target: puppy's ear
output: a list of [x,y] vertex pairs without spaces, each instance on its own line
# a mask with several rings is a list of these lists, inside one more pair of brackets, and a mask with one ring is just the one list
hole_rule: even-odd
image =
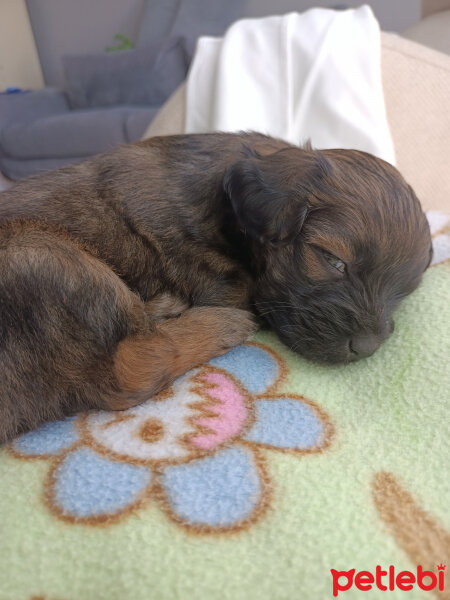
[[240,228],[248,235],[262,243],[269,243],[273,245],[283,245],[289,243],[300,231],[308,213],[308,208],[305,195],[298,194],[299,190],[289,186],[288,181],[278,172],[270,168],[266,160],[261,160],[257,158],[242,159],[227,169],[223,181],[223,185],[225,192],[229,198]]

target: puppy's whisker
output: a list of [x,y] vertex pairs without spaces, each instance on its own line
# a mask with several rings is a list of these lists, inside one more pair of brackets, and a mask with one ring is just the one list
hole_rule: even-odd
[[259,311],[258,315],[263,316],[276,312],[280,312],[285,308],[291,308],[289,307],[284,307],[280,306],[282,307],[274,307],[263,310],[264,311]]
[[276,301],[274,302],[264,302],[258,303],[259,306],[263,306],[265,305],[271,307],[289,307],[294,308],[296,303],[292,302],[286,302]]
[[270,311],[274,310],[289,309],[293,310],[298,311],[298,306],[293,303],[289,303],[285,302],[287,303],[267,303],[267,306],[263,306],[261,303],[258,308],[262,308],[263,309],[258,311],[261,313],[265,310]]

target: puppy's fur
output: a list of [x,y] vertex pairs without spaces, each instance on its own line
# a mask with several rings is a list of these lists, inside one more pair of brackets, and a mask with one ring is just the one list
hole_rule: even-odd
[[401,298],[414,290],[430,260],[430,232],[416,196],[393,167],[370,155],[358,151],[300,149],[258,134],[207,134],[157,138],[119,148],[81,164],[27,179],[0,196],[0,443],[37,425],[75,411],[92,408],[123,409],[154,395],[180,374],[243,341],[256,327],[249,310],[261,315],[290,347],[312,359],[341,363],[370,355],[392,330],[392,312]]

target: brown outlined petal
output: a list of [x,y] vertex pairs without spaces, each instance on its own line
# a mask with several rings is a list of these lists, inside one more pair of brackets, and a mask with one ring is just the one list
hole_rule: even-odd
[[268,504],[269,498],[269,486],[265,465],[261,454],[241,445],[235,445],[221,450],[213,455],[188,464],[169,467],[159,474],[156,486],[156,495],[162,508],[171,520],[196,533],[214,533],[238,531],[247,527],[261,516]]
[[243,440],[263,447],[282,451],[308,453],[317,452],[322,450],[330,444],[334,430],[326,413],[314,403],[302,396],[292,395],[273,397],[267,395],[256,398],[254,408],[255,416],[253,425],[244,435]]

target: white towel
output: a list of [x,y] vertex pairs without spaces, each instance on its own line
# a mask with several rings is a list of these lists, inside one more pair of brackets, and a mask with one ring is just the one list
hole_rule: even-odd
[[353,148],[370,152],[394,164],[394,148],[387,121],[381,78],[379,26],[370,8],[363,6],[357,9],[338,11],[326,9],[311,9],[301,14],[295,13],[258,19],[246,19],[238,21],[229,28],[223,38],[200,37],[187,82],[186,132],[255,130],[300,145],[309,139],[315,148]]

